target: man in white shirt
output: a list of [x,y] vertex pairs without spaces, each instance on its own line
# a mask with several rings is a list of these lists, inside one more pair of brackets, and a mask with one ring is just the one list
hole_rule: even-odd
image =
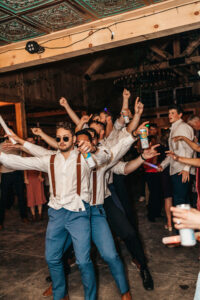
[[[175,142],[173,138],[177,136],[184,136],[191,140],[195,139],[194,138],[194,133],[192,128],[186,123],[182,120],[183,111],[181,107],[177,105],[173,105],[169,107],[169,122],[172,124],[169,139],[169,150],[175,153],[176,155],[191,158],[194,152],[184,141],[179,141]],[[188,203],[188,192],[190,176],[191,168],[189,165],[185,165],[177,161],[174,161],[171,157],[167,156],[161,164],[160,171],[164,170],[170,164],[170,174],[172,179],[173,189],[173,200],[175,206],[181,204]]]
[[[49,213],[49,221],[46,236],[46,249],[45,253],[51,276],[53,283],[53,290],[54,300],[69,299],[67,294],[64,271],[62,261],[63,251],[72,240],[76,257],[76,261],[81,272],[82,280],[84,286],[85,300],[96,300],[96,284],[94,270],[90,257],[90,242],[91,238],[90,221],[90,193],[89,188],[91,171],[82,155],[79,155],[80,152],[96,152],[92,155],[98,164],[106,163],[111,157],[110,152],[105,150],[98,150],[88,141],[82,141],[79,145],[79,151],[73,147],[76,139],[73,131],[70,126],[64,124],[56,131],[56,140],[58,144],[58,150],[55,155],[47,155],[40,157],[36,157],[24,158],[13,155],[0,154],[0,162],[7,167],[12,167],[18,170],[27,170],[32,169],[48,173],[50,181],[50,197],[48,215]],[[24,145],[26,148],[27,141]]]

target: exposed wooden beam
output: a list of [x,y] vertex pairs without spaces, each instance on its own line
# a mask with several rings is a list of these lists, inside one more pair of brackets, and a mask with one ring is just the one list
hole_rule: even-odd
[[[168,112],[168,106],[162,106],[164,107],[154,108],[148,108],[144,109],[144,112],[143,117],[145,117],[145,114],[149,115],[153,114],[153,115],[157,113],[164,113]],[[191,108],[191,103],[186,104],[182,105],[182,106],[185,112],[186,111],[191,110],[193,108],[199,108],[199,106],[200,102],[194,102],[196,103],[192,103],[192,107]]]
[[[60,115],[66,115],[66,111],[64,110],[54,110],[52,111],[37,112],[33,113],[27,113],[27,118],[33,118],[48,117]],[[79,110],[75,110],[75,112],[80,112]]]
[[151,46],[150,49],[158,55],[163,58],[167,60],[167,59],[172,58],[171,54],[170,54],[167,52],[163,50],[162,50],[155,46]]
[[182,54],[182,56],[190,56],[194,51],[200,44],[200,37],[198,38],[197,39],[190,42],[188,46]]
[[[199,28],[200,26],[200,21],[198,13],[200,10],[200,0],[170,0],[148,6],[122,14],[117,15],[72,28],[52,33],[35,39],[37,42],[46,48],[44,53],[38,54],[29,54],[25,49],[26,41],[15,43],[1,47],[0,54],[0,72],[4,72],[18,69],[40,64],[56,61],[97,51],[109,49],[138,42],[161,37]],[[115,35],[112,41],[111,34],[110,30],[114,31]],[[22,49],[16,51],[15,49]]]
[[8,102],[0,102],[0,107],[9,106],[14,105],[16,103]]
[[89,80],[91,79],[91,75],[93,75],[100,67],[101,66],[103,65],[107,58],[108,57],[100,57],[96,59],[90,66],[85,73],[84,78],[85,76],[85,79]]
[[174,41],[173,39],[173,57],[176,58],[180,56],[180,40],[179,39],[175,39]]
[[[125,76],[136,73],[136,72],[151,71],[161,69],[171,68],[175,68],[175,66],[170,66],[167,60],[159,63],[153,64],[146,66],[141,65],[139,68],[131,68],[115,71],[102,74],[97,74],[92,76],[92,80],[101,80],[115,78],[123,76]],[[186,58],[185,63],[186,64],[178,65],[179,66],[184,66],[193,64],[200,63],[200,56],[196,56],[194,57]]]
[[0,93],[0,101],[3,102],[7,102],[5,103],[10,102],[20,102],[20,97],[15,95],[11,95]]

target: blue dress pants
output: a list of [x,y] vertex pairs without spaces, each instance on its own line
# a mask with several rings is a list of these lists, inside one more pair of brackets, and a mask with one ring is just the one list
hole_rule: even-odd
[[128,283],[126,277],[124,267],[120,258],[116,250],[114,242],[109,226],[107,222],[106,215],[104,210],[103,205],[98,205],[94,206],[91,206],[91,221],[92,239],[98,250],[101,256],[104,260],[109,266],[111,272],[119,289],[121,294],[126,293],[129,289]]
[[189,189],[189,182],[183,183],[182,182],[182,175],[175,174],[171,176],[172,180],[173,190],[173,202],[174,206],[182,204],[186,204],[189,203],[188,193]]
[[66,286],[64,269],[62,260],[63,254],[70,245],[72,241],[76,258],[76,262],[79,267],[81,274],[83,286],[84,286],[85,300],[96,300],[96,284],[94,268],[90,258],[91,240],[90,213],[90,207],[88,203],[85,203],[86,211],[75,212],[67,210],[63,208],[56,210],[50,207],[48,211],[49,219],[46,235],[46,246],[45,255],[52,280],[53,288],[53,300],[59,300],[65,297],[67,293]]

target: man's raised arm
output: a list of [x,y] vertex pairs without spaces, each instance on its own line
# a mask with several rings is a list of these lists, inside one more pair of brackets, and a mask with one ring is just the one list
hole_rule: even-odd
[[77,125],[79,124],[80,120],[80,119],[74,111],[70,106],[68,103],[69,102],[65,99],[67,98],[61,97],[59,103],[60,101],[60,105],[65,108],[66,111],[73,122]]
[[128,125],[127,127],[127,131],[131,133],[134,131],[135,131],[139,124],[141,116],[143,112],[144,106],[142,103],[142,101],[141,103],[138,96],[135,101],[135,113],[132,120],[131,121]]
[[[46,155],[56,154],[56,151],[49,150],[45,148],[31,143],[24,140],[18,136],[12,131],[10,130],[12,134],[10,137],[12,137],[16,142],[22,146],[20,149],[21,150],[26,152],[34,156],[39,157]],[[42,130],[39,128],[34,128],[37,130]],[[37,135],[39,135],[38,133]],[[15,144],[14,146],[16,146]]]
[[51,147],[57,149],[58,147],[56,140],[50,136],[43,132],[41,128],[31,128],[32,132],[34,135],[39,136]]

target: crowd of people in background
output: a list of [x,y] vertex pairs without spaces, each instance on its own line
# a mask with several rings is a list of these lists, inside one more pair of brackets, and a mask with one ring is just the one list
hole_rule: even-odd
[[[200,208],[200,144],[200,117],[193,115],[184,123],[182,108],[175,104],[169,107],[169,121],[171,128],[161,131],[156,123],[142,122],[143,105],[137,97],[133,115],[129,108],[130,91],[123,89],[123,102],[120,114],[115,120],[111,113],[106,109],[100,112],[89,115],[78,116],[65,98],[60,98],[60,105],[64,107],[75,128],[75,134],[72,124],[60,124],[56,131],[56,138],[49,136],[40,128],[31,128],[32,136],[25,141],[19,137],[12,131],[12,138],[17,142],[16,146],[7,140],[0,144],[1,180],[0,219],[0,230],[4,229],[5,211],[13,196],[12,192],[14,188],[17,197],[21,220],[25,223],[39,221],[43,218],[43,207],[49,197],[49,223],[47,228],[46,245],[46,258],[50,272],[52,284],[42,295],[47,296],[54,295],[54,300],[68,299],[68,293],[65,283],[65,269],[61,263],[63,253],[68,253],[64,260],[66,265],[73,252],[81,272],[85,295],[85,299],[90,300],[96,299],[96,286],[93,268],[90,258],[89,233],[100,254],[107,263],[118,287],[123,300],[130,300],[131,296],[123,265],[115,247],[113,236],[118,237],[124,242],[133,262],[139,270],[143,285],[146,290],[154,290],[153,278],[149,269],[133,211],[133,204],[128,187],[126,175],[138,170],[140,191],[137,200],[146,204],[146,214],[149,222],[155,223],[165,212],[166,220],[165,229],[172,232],[174,224],[178,230],[188,217],[178,215],[182,222],[176,225],[177,211],[171,207],[181,204],[189,204],[194,208],[193,213]],[[139,136],[141,129],[148,129],[149,149],[142,149]],[[91,171],[83,157],[79,153],[85,154],[89,152],[94,159],[96,164]],[[80,215],[82,229],[85,237],[84,241],[78,233],[73,214]],[[85,210],[89,214],[90,231],[85,218]],[[74,221],[69,224],[64,220],[66,216]],[[41,145],[35,141],[42,141],[46,143],[45,147]],[[27,217],[27,205],[30,210],[30,218]],[[57,232],[60,226],[65,226],[62,232]],[[50,187],[50,195],[43,184]],[[57,241],[57,247],[52,244],[52,239]],[[192,224],[193,228],[199,228],[199,224]],[[26,198],[24,191],[24,183],[26,187]],[[173,223],[172,212],[175,218]]]

